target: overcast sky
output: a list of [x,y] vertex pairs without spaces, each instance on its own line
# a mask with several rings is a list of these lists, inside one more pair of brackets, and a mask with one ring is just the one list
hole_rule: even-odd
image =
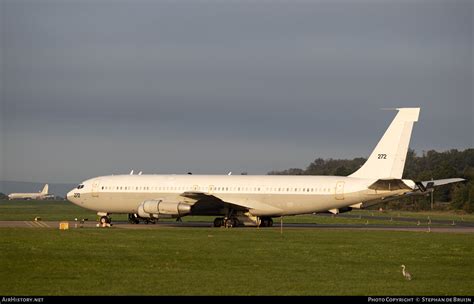
[[1,85],[0,120],[0,180],[74,183],[95,176],[142,170],[146,173],[200,173],[225,174],[229,171],[257,174],[294,167],[304,168],[316,158],[348,158],[368,156],[396,113],[379,109],[384,108],[422,106],[420,120],[415,126],[410,146],[420,154],[425,150],[465,149],[473,147],[473,1],[388,1],[254,1],[86,1],[0,0]]

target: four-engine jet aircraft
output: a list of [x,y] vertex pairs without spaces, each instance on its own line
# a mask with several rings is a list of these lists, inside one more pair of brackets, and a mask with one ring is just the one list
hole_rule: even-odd
[[208,215],[217,216],[213,226],[227,226],[250,225],[271,226],[273,217],[324,212],[339,213],[389,200],[411,195],[423,195],[429,193],[436,186],[463,181],[459,178],[427,181],[414,181],[402,178],[408,148],[414,122],[418,121],[420,108],[399,108],[396,116],[364,165],[354,173],[346,177],[340,176],[285,176],[213,175],[118,175],[95,177],[85,181],[67,194],[68,200],[82,207],[97,211],[103,224],[110,222],[109,215],[119,213],[129,214],[129,221],[137,223],[141,220],[152,221],[167,217],[179,218],[189,215]]

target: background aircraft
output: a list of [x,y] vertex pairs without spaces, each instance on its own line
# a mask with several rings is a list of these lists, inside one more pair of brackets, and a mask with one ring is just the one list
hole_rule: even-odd
[[48,188],[49,188],[48,184],[45,184],[44,188],[40,192],[36,193],[12,193],[8,195],[8,197],[10,200],[17,199],[45,199],[51,197],[50,193],[49,195],[48,192]]

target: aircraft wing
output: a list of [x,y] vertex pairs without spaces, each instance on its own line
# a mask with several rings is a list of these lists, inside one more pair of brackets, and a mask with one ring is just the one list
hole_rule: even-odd
[[186,198],[189,202],[193,203],[193,209],[195,205],[195,207],[200,209],[229,207],[236,210],[241,211],[249,211],[253,214],[256,215],[279,214],[282,210],[261,202],[253,200],[236,198],[229,202],[222,199],[215,195],[202,192],[196,192],[192,191],[182,193],[181,196]]

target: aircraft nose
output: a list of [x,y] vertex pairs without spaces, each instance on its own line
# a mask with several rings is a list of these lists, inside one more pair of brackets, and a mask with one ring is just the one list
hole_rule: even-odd
[[66,199],[74,203],[74,189],[68,192],[66,197],[68,198]]

